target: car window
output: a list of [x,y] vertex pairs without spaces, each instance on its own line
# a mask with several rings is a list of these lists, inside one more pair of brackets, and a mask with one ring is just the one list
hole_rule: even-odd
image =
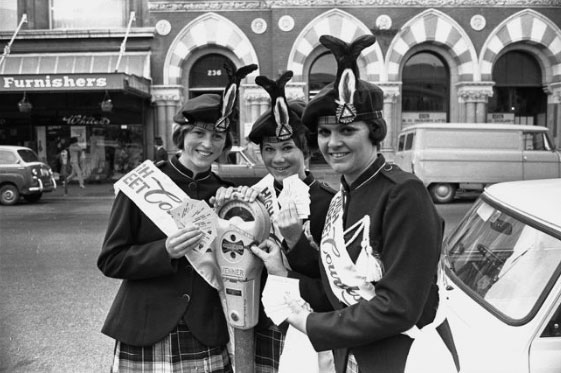
[[541,335],[541,337],[561,337],[561,306],[559,306],[557,310],[549,321]]
[[524,142],[524,149],[528,151],[528,150],[537,151],[548,151],[552,149],[548,141],[546,134],[542,132],[526,132],[523,134]]
[[0,150],[0,164],[16,164],[17,162],[17,158],[13,152],[6,150]]
[[18,153],[22,159],[26,162],[37,162],[39,161],[37,156],[36,153],[29,149],[20,149],[19,148]]
[[414,139],[414,133],[411,133],[407,135],[405,146],[404,150],[410,150],[412,147]]
[[445,242],[445,263],[452,278],[466,288],[468,294],[511,319],[520,320],[528,316],[552,280],[554,274],[561,262],[561,240],[531,226],[504,211],[495,208],[482,201],[478,201],[470,211],[457,230]]
[[403,151],[404,147],[405,137],[406,137],[405,135],[401,135],[400,137],[399,135],[398,151]]

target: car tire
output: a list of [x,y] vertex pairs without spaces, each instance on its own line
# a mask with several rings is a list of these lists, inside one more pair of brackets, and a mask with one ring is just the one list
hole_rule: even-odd
[[19,200],[20,194],[16,186],[11,184],[7,184],[0,187],[0,204],[5,205],[15,205]]
[[23,197],[26,201],[30,203],[34,203],[40,200],[42,196],[42,193],[36,193],[34,194],[24,195]]
[[429,189],[429,194],[430,192],[431,197],[435,203],[440,204],[450,203],[454,199],[456,192],[457,187],[455,184],[445,183],[437,183],[431,185]]

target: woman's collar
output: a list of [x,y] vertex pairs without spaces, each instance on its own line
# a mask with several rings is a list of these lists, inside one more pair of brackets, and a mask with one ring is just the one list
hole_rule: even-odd
[[350,185],[348,185],[344,177],[341,177],[341,184],[346,191],[349,191],[357,189],[365,183],[369,179],[375,176],[379,171],[386,163],[384,156],[380,152],[368,168]]
[[201,180],[206,178],[210,175],[211,171],[211,167],[206,171],[199,173],[194,177],[194,173],[183,164],[179,159],[179,153],[171,158],[171,163],[172,165],[180,174],[193,180]]

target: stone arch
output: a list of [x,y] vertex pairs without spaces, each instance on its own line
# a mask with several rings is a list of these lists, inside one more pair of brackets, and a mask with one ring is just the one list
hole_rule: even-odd
[[[182,29],[171,44],[166,55],[164,64],[163,79],[164,85],[176,85],[181,84],[182,67],[185,62],[191,55],[195,51],[205,46],[218,46],[231,51],[242,65],[254,64],[258,64],[258,59],[254,48],[249,39],[238,26],[226,18],[217,14],[210,12],[202,15],[193,20]],[[258,70],[252,74],[253,75],[258,75]]]
[[428,9],[419,14],[406,23],[398,34],[394,38],[388,50],[390,51],[386,61],[387,81],[395,81],[400,80],[400,67],[403,63],[404,58],[409,50],[415,46],[424,43],[436,43],[448,48],[456,64],[459,76],[459,81],[479,81],[480,77],[475,48],[471,40],[463,28],[454,20],[449,16],[442,12],[434,9]]
[[480,56],[480,69],[483,80],[492,80],[492,73],[493,65],[501,53],[509,49],[508,47],[515,43],[529,42],[540,47],[535,50],[542,52],[543,56],[537,55],[539,61],[542,66],[542,75],[547,82],[561,82],[561,29],[547,17],[531,9],[525,9],[509,17],[496,27],[489,35],[482,48]]
[[[351,41],[362,35],[371,34],[369,28],[362,22],[352,15],[339,9],[331,9],[313,19],[301,32],[296,39],[290,52],[288,60],[287,69],[294,72],[294,81],[305,81],[306,75],[304,71],[304,67],[308,61],[309,55],[320,45],[319,38],[321,35],[328,34],[335,36],[347,42]],[[366,71],[361,71],[361,78],[370,81],[379,81],[384,72],[383,57],[381,49],[377,42],[374,45],[364,50],[359,58],[363,60]]]

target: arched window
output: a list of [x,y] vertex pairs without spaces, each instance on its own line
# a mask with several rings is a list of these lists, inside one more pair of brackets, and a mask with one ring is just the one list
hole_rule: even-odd
[[402,98],[403,124],[407,125],[419,122],[446,122],[449,114],[449,89],[450,75],[448,67],[445,63],[438,55],[428,52],[419,52],[408,59],[403,69],[402,79],[403,83]]
[[546,126],[547,98],[542,86],[541,70],[535,58],[526,52],[518,51],[510,51],[501,56],[493,66],[493,79],[495,83],[493,97],[489,98],[488,109],[488,121],[496,122]]
[[220,54],[207,54],[196,61],[193,65],[189,73],[189,97],[192,98],[205,93],[222,93],[228,82],[228,75],[223,65],[228,64],[232,70],[235,70],[235,66],[230,59]]
[[317,58],[311,65],[309,75],[309,93],[308,98],[311,99],[325,86],[335,80],[337,69],[336,61],[331,53],[324,53]]

